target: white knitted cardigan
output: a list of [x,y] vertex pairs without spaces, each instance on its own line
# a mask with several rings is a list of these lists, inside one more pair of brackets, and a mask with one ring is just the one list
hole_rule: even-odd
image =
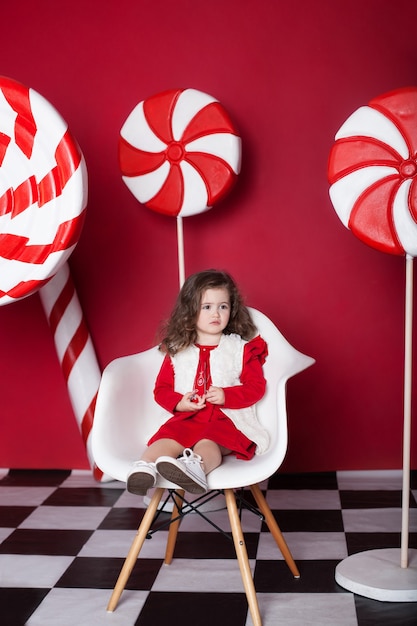
[[[242,372],[244,346],[248,343],[236,334],[222,335],[218,346],[210,354],[210,368],[212,384],[217,387],[228,387],[241,385],[240,376]],[[260,424],[257,417],[255,405],[239,409],[232,409],[220,407],[222,412],[229,417],[237,428],[252,441],[256,444],[256,454],[262,454],[267,450],[269,443],[269,436],[267,432]],[[194,382],[199,360],[199,348],[193,345],[171,357],[174,369],[174,385],[175,391],[183,395],[194,388]]]

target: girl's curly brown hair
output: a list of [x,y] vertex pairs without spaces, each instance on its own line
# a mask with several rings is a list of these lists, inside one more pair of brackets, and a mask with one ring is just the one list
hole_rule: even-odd
[[227,327],[222,331],[226,334],[236,333],[246,340],[252,339],[256,334],[257,330],[252,320],[249,312],[243,301],[238,289],[232,277],[227,272],[211,269],[195,273],[186,279],[180,292],[173,310],[162,332],[163,338],[159,347],[162,352],[173,355],[195,342],[197,338],[196,325],[197,319],[200,309],[203,293],[208,289],[226,288],[230,297],[230,317]]

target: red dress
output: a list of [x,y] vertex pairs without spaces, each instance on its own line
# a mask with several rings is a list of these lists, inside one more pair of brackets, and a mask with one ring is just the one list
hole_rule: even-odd
[[[228,449],[238,458],[249,460],[254,456],[256,447],[254,443],[244,435],[222,411],[221,407],[207,402],[204,408],[194,412],[174,411],[183,394],[174,391],[174,370],[170,357],[166,355],[157,378],[154,391],[155,399],[161,406],[174,414],[161,427],[149,441],[148,445],[162,438],[173,439],[185,447],[192,447],[201,439],[209,439]],[[240,377],[241,385],[223,388],[225,396],[224,408],[238,409],[251,406],[260,400],[264,396],[266,383],[263,375],[262,366],[268,353],[265,341],[258,336],[244,345],[242,371]],[[211,385],[210,367],[210,352],[218,346],[198,346],[200,350],[199,361],[195,379],[195,391],[201,396]]]

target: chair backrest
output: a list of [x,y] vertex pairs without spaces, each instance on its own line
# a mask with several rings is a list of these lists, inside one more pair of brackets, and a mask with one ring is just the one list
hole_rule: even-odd
[[[156,346],[146,351],[115,359],[105,368],[99,389],[92,431],[92,453],[98,467],[106,474],[124,482],[132,462],[140,458],[148,439],[170,415],[154,401],[153,388],[163,357]],[[305,369],[314,363],[314,359],[303,354],[291,346],[268,317],[251,307],[250,312],[260,334],[268,344],[268,355],[264,368],[267,385],[266,394],[257,406],[259,420],[268,430],[271,440],[269,448],[265,454],[256,456],[249,462],[237,460],[233,457],[226,457],[221,466],[208,475],[209,487],[214,489],[233,488],[257,483],[271,476],[283,462],[287,447],[286,383],[289,378]]]

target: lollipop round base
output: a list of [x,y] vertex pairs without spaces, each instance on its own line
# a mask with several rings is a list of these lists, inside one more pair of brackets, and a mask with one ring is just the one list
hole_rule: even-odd
[[417,550],[409,550],[408,554],[409,560],[407,568],[400,568],[400,549],[394,548],[388,548],[357,553],[343,560],[336,568],[335,578],[337,583],[346,589],[356,594],[377,600],[391,602],[417,602]]

